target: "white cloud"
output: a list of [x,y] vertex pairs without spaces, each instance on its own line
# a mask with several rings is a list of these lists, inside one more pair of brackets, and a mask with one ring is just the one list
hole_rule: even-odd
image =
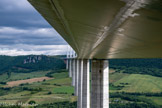
[[7,55],[11,56],[24,55],[28,55],[32,54],[37,55],[43,54],[44,55],[61,55],[66,54],[67,50],[67,47],[69,46],[65,45],[28,45],[22,44],[19,44],[11,46],[5,45],[1,45],[0,48],[0,55]]
[[59,34],[52,28],[41,28],[32,30],[29,31],[33,34],[39,34],[40,37],[40,35],[47,36],[51,36],[49,37],[53,36],[57,36],[55,35],[59,36]]
[[29,11],[34,10],[27,0],[2,0],[0,1],[1,5],[1,10],[5,11],[3,10],[8,11],[15,11],[13,10],[22,11]]
[[56,35],[59,36],[59,34],[52,28],[36,28],[22,29],[11,27],[0,27],[0,33],[3,34],[13,34],[11,35],[16,34],[29,34],[30,32],[30,35],[47,36],[47,37],[56,36]]
[[66,54],[67,46],[66,42],[65,42],[53,28],[32,28],[22,29],[11,27],[0,27],[0,55],[8,55],[13,56],[22,55],[26,55],[33,54],[38,55],[42,54],[47,55],[55,55]]
[[[25,18],[27,19],[21,19],[22,22],[26,24],[26,23],[29,24],[34,25],[38,25],[47,26],[48,25],[49,26],[48,22],[44,19],[43,18],[41,15],[38,19],[37,17],[37,20],[31,18],[33,18],[31,15],[30,19]],[[37,12],[36,12],[35,15],[39,13]]]
[[22,29],[11,27],[0,27],[0,37],[1,43],[0,41],[1,46],[3,44],[31,44],[40,45],[38,44],[43,45],[47,45],[51,44],[49,45],[67,44],[59,34],[52,28],[26,28]]
[[27,33],[27,30],[19,29],[18,29],[11,27],[0,27],[0,33],[3,34],[14,34]]

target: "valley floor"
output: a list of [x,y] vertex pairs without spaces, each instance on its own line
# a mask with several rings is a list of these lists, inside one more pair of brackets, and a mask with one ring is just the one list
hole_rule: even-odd
[[[38,104],[38,108],[46,108],[43,106],[54,106],[54,108],[59,108],[57,107],[60,106],[66,106],[70,105],[71,107],[69,108],[74,108],[76,107],[76,103],[77,97],[74,96],[74,89],[71,85],[71,78],[68,77],[68,72],[65,70],[59,70],[58,73],[50,73],[51,78],[44,76],[48,73],[52,71],[43,71],[27,73],[11,73],[11,77],[7,79],[7,75],[4,74],[0,76],[0,82],[5,81],[5,82],[18,81],[18,82],[23,80],[28,81],[34,78],[41,78],[39,77],[45,78],[45,77],[48,79],[38,80],[31,83],[22,83],[18,86],[14,86],[10,87],[3,84],[0,85],[0,104],[3,103],[14,103],[14,104],[22,102],[23,103],[30,103],[30,105],[33,101],[34,103]],[[135,106],[150,106],[149,108],[155,106],[160,108],[162,105],[162,78],[149,75],[135,74],[128,74],[124,73],[121,71],[116,71],[112,69],[111,68],[110,79],[110,108],[132,108],[128,105]],[[59,107],[60,108],[65,108],[63,107]],[[134,108],[136,107],[131,107]],[[141,108],[143,107],[138,107]]]

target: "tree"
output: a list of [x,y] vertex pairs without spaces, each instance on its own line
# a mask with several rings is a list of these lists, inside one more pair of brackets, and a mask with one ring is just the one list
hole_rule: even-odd
[[33,100],[32,100],[27,103],[29,104],[35,104],[37,103]]
[[47,93],[49,94],[49,95],[53,93],[51,91]]
[[8,80],[11,76],[11,72],[10,70],[7,72]]

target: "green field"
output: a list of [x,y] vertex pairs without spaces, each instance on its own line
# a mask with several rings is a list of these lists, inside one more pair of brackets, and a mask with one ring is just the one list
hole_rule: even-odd
[[[117,100],[117,103],[127,103],[132,102],[127,100],[119,98],[125,96],[121,93],[129,93],[125,95],[126,97],[131,98],[129,97],[134,97],[135,99],[144,100],[144,102],[151,103],[154,105],[162,105],[162,97],[154,96],[146,96],[143,94],[148,93],[161,93],[162,91],[162,79],[161,77],[157,77],[149,75],[135,74],[128,74],[120,72],[116,72],[114,73],[110,73],[110,93],[114,93],[118,92],[118,93],[123,96],[120,96],[116,98],[110,98],[110,101],[113,102]],[[139,95],[133,95],[133,93],[142,93]],[[157,107],[160,108],[161,106]]]
[[[0,102],[13,103],[21,102],[26,103],[27,103],[32,100],[34,100],[37,104],[41,104],[57,102],[68,101],[72,101],[70,102],[76,101],[76,97],[72,95],[74,92],[74,87],[71,86],[71,80],[72,79],[68,78],[68,73],[66,72],[62,72],[60,73],[52,74],[54,78],[54,79],[49,80],[41,82],[37,82],[30,84],[26,84],[22,86],[15,87],[8,91],[5,91],[6,94],[1,96],[0,97]],[[19,78],[17,74],[12,74],[13,76],[9,79],[7,80],[16,79],[14,80],[25,79],[28,77],[32,78],[37,77],[41,77],[45,75],[48,71],[41,72],[37,72],[39,73],[34,72],[26,74],[27,73],[23,74],[24,73],[19,74]],[[33,90],[22,90],[23,87],[30,88],[34,89]],[[35,90],[35,89],[39,89],[37,88],[41,88],[41,90]],[[1,77],[5,77],[4,76],[3,74],[0,78],[1,80]],[[2,93],[1,91],[3,90],[0,90],[1,94]]]
[[0,75],[0,82],[4,81],[3,82],[9,81],[13,81],[26,79],[40,77],[46,76],[44,75],[46,74],[51,71],[35,71],[37,72],[25,73],[17,73],[11,72],[11,75],[9,79],[8,76],[5,72],[4,74]]
[[[16,103],[20,102],[27,103],[32,100],[34,100],[37,104],[42,105],[40,104],[45,104],[57,102],[63,102],[67,101],[74,102],[77,100],[77,96],[73,96],[74,91],[74,87],[71,86],[71,78],[68,77],[68,73],[64,70],[60,71],[58,72],[60,73],[52,73],[51,75],[54,79],[42,81],[43,82],[35,82],[31,84],[26,84],[11,88],[10,90],[6,90],[0,89],[0,102],[12,103]],[[162,92],[162,78],[149,75],[135,74],[130,74],[122,73],[122,71],[115,72],[115,71],[111,73],[110,74],[110,93],[122,92],[127,93],[157,93]],[[8,81],[24,79],[39,77],[44,77],[48,72],[52,72],[50,71],[38,71],[40,72],[24,73],[12,73],[11,77],[7,80],[7,74],[4,74],[0,76],[0,81]],[[162,97],[158,97],[154,96],[151,97],[142,95],[136,96],[128,94],[126,95],[129,97],[133,97],[141,99],[146,100],[157,105],[162,105]],[[118,97],[114,98],[110,98],[110,101],[114,103],[116,101],[118,105],[120,102],[125,103],[134,102],[132,101],[126,100],[121,97]],[[138,102],[141,103],[145,103],[143,102]],[[1,85],[1,87],[3,86],[5,85]]]
[[124,85],[125,87],[121,90],[119,91],[130,92],[156,92],[154,93],[158,92],[162,92],[162,78],[158,77],[156,77],[149,75],[133,74],[128,74],[130,75],[122,73],[118,73],[116,74],[110,75],[110,80],[112,80],[114,85],[117,86],[122,86],[124,82],[125,83],[128,83],[128,85]]
[[162,97],[148,97],[146,98],[151,100],[155,103],[159,105],[162,105]]

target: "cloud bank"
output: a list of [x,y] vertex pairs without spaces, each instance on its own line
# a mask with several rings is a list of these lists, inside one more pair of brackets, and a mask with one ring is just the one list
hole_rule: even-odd
[[37,55],[55,55],[66,54],[66,50],[68,46],[69,45],[34,45],[20,44],[16,44],[12,46],[0,45],[0,55],[7,55],[11,56],[26,55],[32,55],[30,54]]
[[11,56],[18,55],[23,55],[34,54],[38,55],[40,54],[51,55],[66,54],[67,44],[57,32],[46,22],[43,18],[27,1],[28,0],[1,0],[0,3],[0,16],[1,14],[0,21],[0,55],[13,55]]

